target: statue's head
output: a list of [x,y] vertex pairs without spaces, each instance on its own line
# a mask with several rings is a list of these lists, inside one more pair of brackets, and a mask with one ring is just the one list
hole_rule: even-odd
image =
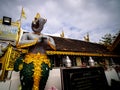
[[47,19],[45,19],[39,16],[41,15],[38,13],[37,13],[33,21],[32,22],[32,30],[36,33],[40,33],[41,32],[43,28],[45,23],[46,23]]

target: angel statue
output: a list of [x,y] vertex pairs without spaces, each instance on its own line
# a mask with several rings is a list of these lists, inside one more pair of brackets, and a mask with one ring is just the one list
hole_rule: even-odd
[[15,71],[20,71],[20,78],[22,90],[44,90],[49,74],[51,67],[50,58],[49,60],[46,54],[46,47],[48,46],[53,49],[56,50],[55,43],[52,37],[45,35],[41,34],[41,32],[47,20],[41,17],[39,13],[37,13],[32,23],[31,27],[33,31],[32,33],[24,33],[18,45],[17,46],[18,50],[20,48],[27,48],[28,52],[25,54],[21,54],[21,56],[15,61],[14,68]]

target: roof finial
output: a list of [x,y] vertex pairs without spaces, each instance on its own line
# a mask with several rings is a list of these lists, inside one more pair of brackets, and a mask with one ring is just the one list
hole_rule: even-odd
[[64,38],[64,31],[62,29],[62,34],[61,32],[60,37]]
[[84,36],[84,40],[88,42],[89,42],[89,34],[88,32],[86,36]]

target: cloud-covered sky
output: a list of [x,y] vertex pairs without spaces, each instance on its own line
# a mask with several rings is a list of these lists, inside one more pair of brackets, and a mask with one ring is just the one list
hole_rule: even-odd
[[12,18],[13,21],[15,21],[19,19],[20,17],[22,7],[23,7],[27,17],[27,19],[22,19],[22,28],[29,31],[33,31],[31,29],[31,23],[36,13],[40,13],[41,17],[45,18],[47,19],[47,23],[46,23],[44,28],[42,32],[44,34],[56,36],[60,36],[60,34],[63,30],[64,31],[65,37],[68,38],[82,40],[84,40],[84,36],[86,36],[88,32],[89,33],[90,41],[93,42],[100,42],[98,41],[102,38],[101,37],[108,33],[112,34],[113,35],[120,31],[120,0],[0,0],[0,18],[4,17],[2,16],[7,16]]

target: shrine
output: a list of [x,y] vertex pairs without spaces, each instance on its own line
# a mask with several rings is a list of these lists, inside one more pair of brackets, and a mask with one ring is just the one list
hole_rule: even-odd
[[[46,85],[45,90],[49,90],[51,88],[55,88],[55,90],[78,90],[83,88],[84,90],[89,89],[97,89],[93,86],[96,85],[99,87],[105,86],[104,88],[106,89],[110,88],[107,86],[112,86],[112,80],[120,81],[120,33],[110,47],[107,47],[103,45],[95,43],[72,39],[63,37],[59,37],[46,35],[42,40],[50,37],[51,41],[54,40],[55,46],[52,44],[46,47],[46,54],[49,58],[51,63],[51,67],[50,74],[47,81]],[[21,56],[19,55],[22,54],[28,53],[28,49],[26,48],[16,48],[17,43],[20,41],[22,35],[27,32],[21,31],[20,33],[20,29],[19,25],[21,25],[17,22],[12,22],[8,24],[7,25],[3,24],[3,20],[0,20],[0,46],[1,44],[0,51],[0,82],[0,88],[7,90],[4,86],[3,88],[2,85],[6,84],[10,88],[9,90],[16,90],[16,88],[19,88],[20,83],[21,82],[17,80],[20,79],[18,73],[16,74],[14,71],[14,65],[15,63],[17,58]],[[112,88],[117,87],[118,87],[116,83]],[[2,81],[10,83],[9,84],[5,83],[3,84]],[[92,61],[94,62],[89,62],[90,59],[94,60]],[[113,74],[113,76],[109,76],[109,74]],[[13,87],[15,83],[16,83],[16,87]],[[16,81],[14,78],[15,76],[17,79]],[[34,86],[38,89],[40,87]],[[45,64],[47,61],[47,65],[48,63],[47,58]],[[28,63],[28,62],[24,60],[24,62]],[[88,77],[88,80],[84,79]],[[84,83],[83,80],[87,80]],[[95,84],[96,81],[99,84]],[[33,90],[39,90],[37,89],[33,88],[35,89]],[[38,57],[40,56],[37,53]],[[86,87],[86,85],[88,86],[90,87]],[[34,57],[33,53],[31,56],[33,55]],[[33,44],[35,43],[30,43]],[[66,83],[69,82],[71,83]]]

